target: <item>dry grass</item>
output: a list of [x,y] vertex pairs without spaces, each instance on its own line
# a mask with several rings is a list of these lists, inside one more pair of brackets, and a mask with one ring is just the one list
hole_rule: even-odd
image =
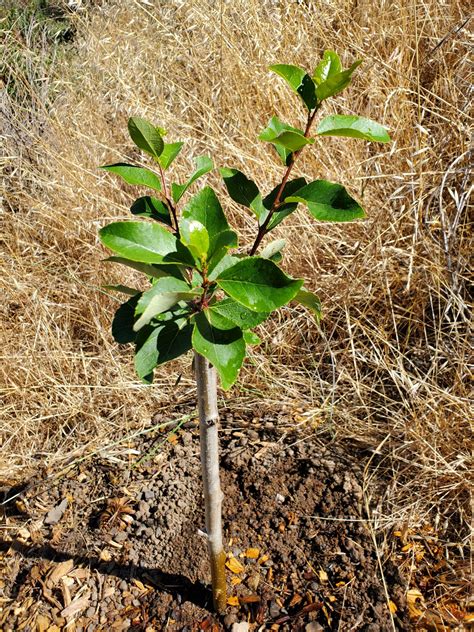
[[[307,421],[375,454],[368,478],[381,470],[394,473],[385,504],[374,513],[382,526],[450,521],[453,528],[468,520],[462,513],[469,486],[468,258],[469,126],[468,4],[456,0],[409,2],[262,2],[186,0],[109,2],[71,15],[77,33],[69,53],[52,55],[9,28],[2,42],[17,55],[5,75],[5,83],[15,82],[17,93],[14,103],[5,86],[1,94],[4,181],[2,227],[5,255],[2,264],[2,472],[10,478],[22,479],[43,463],[55,468],[119,435],[146,424],[157,407],[188,399],[194,391],[187,359],[160,370],[153,388],[143,387],[135,378],[131,350],[117,348],[109,333],[114,300],[99,289],[102,282],[124,279],[124,273],[102,264],[96,229],[112,219],[127,218],[134,191],[96,168],[101,164],[137,156],[126,134],[126,119],[134,114],[147,116],[169,130],[169,138],[188,142],[175,174],[184,177],[195,154],[210,153],[218,164],[241,168],[268,191],[281,176],[281,169],[255,137],[273,113],[296,124],[301,113],[285,86],[268,74],[267,65],[280,61],[312,67],[326,46],[341,52],[346,63],[360,56],[365,62],[350,88],[324,111],[366,115],[389,126],[394,142],[390,145],[373,145],[347,139],[325,139],[303,157],[297,171],[303,175],[341,181],[363,200],[369,220],[344,226],[316,224],[299,212],[277,234],[288,236],[287,266],[307,278],[324,302],[322,333],[303,310],[288,307],[271,321],[269,334],[243,370],[241,386],[222,396],[228,406],[300,407]],[[232,205],[232,219],[250,239],[253,219]],[[173,387],[180,371],[184,376],[178,388]],[[216,174],[208,180],[222,190]]]

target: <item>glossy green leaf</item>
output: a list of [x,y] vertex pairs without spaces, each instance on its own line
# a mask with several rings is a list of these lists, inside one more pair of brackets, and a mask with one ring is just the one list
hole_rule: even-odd
[[151,383],[153,379],[153,371],[155,367],[177,358],[192,349],[192,335],[193,327],[186,318],[178,316],[169,320],[161,321],[153,326],[148,325],[141,330],[136,337],[135,368],[138,375],[144,382]]
[[239,258],[233,255],[225,254],[216,265],[211,268],[211,271],[209,271],[208,278],[210,281],[214,281],[223,271],[231,267],[236,264],[239,260]]
[[112,256],[105,259],[103,261],[118,263],[134,269],[147,275],[148,277],[159,278],[166,276],[172,276],[179,279],[183,278],[180,270],[178,266],[168,264],[162,266],[155,264],[149,264],[133,261],[122,257]]
[[297,66],[282,64],[278,64],[270,66],[270,70],[282,77],[286,81],[293,91],[300,96],[308,109],[311,110],[316,106],[317,102],[315,86],[314,82],[304,69]]
[[134,325],[134,331],[138,331],[158,315],[168,310],[177,303],[181,301],[191,300],[202,293],[202,288],[191,289],[187,283],[171,277],[165,277],[157,281],[152,288],[143,293],[136,306],[135,315],[140,316]]
[[221,168],[220,172],[230,197],[237,203],[249,208],[254,200],[259,194],[259,190],[255,182],[249,179],[240,171],[236,169],[226,168]]
[[325,50],[322,59],[317,66],[313,74],[313,79],[317,86],[319,85],[329,78],[341,72],[342,68],[340,59],[336,52],[329,50]]
[[208,255],[208,273],[212,272],[226,254],[230,248],[234,248],[238,246],[238,237],[237,233],[231,230],[226,230],[215,235],[211,242]]
[[215,312],[226,318],[242,329],[250,329],[264,322],[269,316],[269,312],[258,312],[252,311],[230,298],[226,298],[216,303],[209,308],[213,312]]
[[287,202],[301,202],[306,204],[311,214],[319,221],[343,222],[365,217],[365,212],[355,199],[353,199],[342,185],[322,180],[317,180],[300,189],[286,199]]
[[265,312],[270,312],[288,303],[295,295],[304,281],[290,278],[272,261],[258,257],[249,257],[241,260],[233,266],[223,271],[216,280],[219,287],[232,298],[252,311]]
[[240,368],[245,357],[245,343],[242,330],[226,318],[210,309],[207,309],[197,314],[192,337],[192,344],[196,352],[207,358],[215,368],[219,375],[222,387],[226,390],[232,386],[236,379]]
[[159,162],[162,168],[166,170],[170,166],[174,160],[179,154],[181,150],[184,143],[182,142],[177,142],[175,143],[171,143],[169,144],[165,143],[162,151],[158,159]]
[[193,254],[198,261],[204,261],[207,256],[209,248],[209,234],[205,226],[200,222],[194,219],[187,218],[183,218],[180,222],[179,226],[180,230],[180,239]]
[[176,239],[170,232],[160,225],[143,222],[121,222],[110,224],[102,228],[98,233],[103,244],[121,256],[131,260],[146,263],[182,263],[194,266],[194,260],[190,252],[182,245]]
[[261,344],[261,340],[259,336],[253,332],[247,330],[243,332],[243,334],[244,340],[247,345],[257,345]]
[[151,196],[144,196],[137,199],[132,205],[130,210],[132,214],[150,218],[164,223],[170,227],[172,224],[171,215],[168,206],[163,201]]
[[[274,213],[267,227],[267,232],[274,229],[278,225],[289,215],[295,211],[297,207],[297,203],[282,203]],[[306,185],[306,180],[303,178],[298,178],[288,181],[283,190],[280,200],[284,201],[289,196]],[[271,209],[281,185],[278,185],[264,198],[263,203],[266,209]]]
[[273,144],[280,145],[290,152],[294,152],[304,147],[305,145],[314,143],[314,139],[305,137],[303,132],[300,130],[291,129],[280,121],[277,117],[272,117],[267,127],[259,134],[259,139],[266,142],[270,142]]
[[161,190],[161,183],[159,177],[154,173],[148,169],[124,163],[118,163],[114,164],[101,166],[101,169],[117,174],[127,183],[133,185],[140,185],[149,187],[159,191]]
[[116,342],[120,344],[135,342],[136,334],[133,328],[136,319],[135,310],[141,294],[134,296],[121,305],[116,311],[112,323],[112,335]]
[[195,170],[186,183],[179,185],[181,184],[172,183],[172,196],[175,203],[177,203],[188,188],[199,178],[210,171],[214,168],[213,161],[208,156],[202,156],[195,159]]
[[286,239],[279,239],[274,241],[273,241],[266,245],[261,252],[259,256],[263,258],[270,259],[276,254],[281,252],[281,250],[285,247],[286,243]]
[[353,115],[331,115],[322,119],[317,128],[317,134],[320,136],[337,136],[357,138],[375,142],[387,143],[391,140],[385,127],[369,119]]
[[352,74],[362,62],[358,60],[351,65],[349,69],[343,71],[332,75],[316,87],[316,94],[319,101],[322,101],[339,93],[347,87],[351,81]]
[[126,294],[130,296],[135,296],[141,293],[140,290],[123,285],[119,284],[117,285],[103,285],[102,287],[107,290],[121,293]]
[[293,300],[304,306],[311,311],[314,315],[317,322],[319,322],[321,318],[321,303],[319,297],[315,294],[309,291],[304,288],[301,288]]
[[128,127],[129,133],[133,141],[139,148],[158,159],[164,148],[164,143],[158,129],[148,121],[139,117],[131,117],[128,122]]
[[[259,139],[262,140],[271,136],[277,136],[286,130],[288,131],[292,131],[304,136],[304,132],[300,129],[294,127],[281,121],[277,116],[273,116],[270,120],[266,128],[259,134]],[[274,144],[274,146],[283,164],[288,165],[291,160],[292,152],[286,149],[282,145]],[[263,134],[265,138],[261,138]]]
[[182,216],[186,219],[195,220],[205,226],[211,240],[219,233],[228,230],[229,226],[219,201],[215,193],[211,187],[206,186],[189,200],[183,210]]

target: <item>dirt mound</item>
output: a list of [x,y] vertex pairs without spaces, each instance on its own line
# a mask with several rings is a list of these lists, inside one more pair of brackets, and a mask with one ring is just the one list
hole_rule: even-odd
[[[39,620],[61,628],[73,619],[77,630],[228,630],[236,622],[249,621],[251,630],[303,630],[312,621],[314,630],[393,630],[387,599],[391,599],[396,629],[407,630],[402,582],[394,565],[384,561],[385,590],[381,577],[374,539],[364,518],[361,467],[357,458],[337,446],[321,447],[310,439],[285,441],[272,428],[233,433],[222,441],[222,482],[225,495],[224,518],[230,604],[228,614],[218,621],[210,613],[209,577],[205,541],[197,530],[203,526],[198,435],[196,429],[189,428],[172,437],[152,460],[129,467],[97,459],[78,468],[52,488],[46,481],[27,493],[21,503],[31,520],[18,539],[6,544],[10,583],[4,587],[5,605],[1,620],[2,630],[35,629]],[[153,450],[153,444],[142,441],[128,450],[136,457]],[[62,515],[52,512],[66,498],[67,506]]]

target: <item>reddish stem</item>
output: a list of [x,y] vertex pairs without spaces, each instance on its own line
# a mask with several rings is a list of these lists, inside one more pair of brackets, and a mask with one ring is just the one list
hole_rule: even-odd
[[[280,200],[296,160],[303,150],[304,147],[291,154],[291,160],[289,165],[288,165],[283,177],[275,199],[265,220],[259,228],[257,236],[249,254],[250,256],[254,255],[267,231],[268,226],[274,213],[281,204]],[[318,104],[315,108],[312,113],[308,113],[307,123],[304,133],[304,137],[308,137],[312,125],[316,114],[321,104]]]

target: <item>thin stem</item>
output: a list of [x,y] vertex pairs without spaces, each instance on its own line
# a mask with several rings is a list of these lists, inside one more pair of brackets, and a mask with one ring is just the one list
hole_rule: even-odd
[[218,433],[217,381],[215,370],[206,358],[195,352],[194,356],[200,426],[200,440],[202,475],[205,505],[205,512],[206,530],[211,570],[212,588],[214,607],[218,613],[224,612],[227,604],[225,568],[226,555],[223,548],[222,525],[222,495],[219,476]]
[[179,239],[179,228],[177,216],[176,209],[168,195],[168,191],[164,171],[160,163],[158,162],[159,171],[163,189],[163,195],[167,205],[172,215],[174,221],[175,227],[174,225],[176,235]]
[[[249,254],[250,256],[254,255],[267,231],[267,228],[273,215],[281,204],[281,197],[297,158],[303,152],[304,147],[291,154],[291,160],[284,174],[276,196],[271,208],[264,222],[259,228],[257,236]],[[304,137],[308,137],[312,125],[316,114],[320,106],[318,103],[312,113],[310,111],[308,114],[306,126],[304,133]]]

